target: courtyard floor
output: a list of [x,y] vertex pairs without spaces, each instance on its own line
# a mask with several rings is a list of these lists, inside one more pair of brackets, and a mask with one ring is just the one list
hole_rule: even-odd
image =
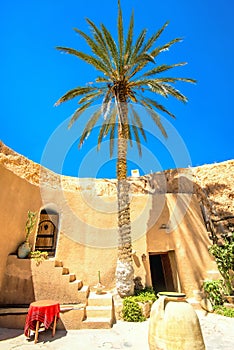
[[[112,349],[119,350],[123,349],[148,350],[148,321],[140,323],[133,323],[118,321],[111,329],[95,330],[82,330],[56,331],[55,337],[51,339],[51,331],[41,332],[39,335],[39,341],[35,345],[33,338],[28,341],[21,330],[0,328],[0,350],[11,350],[50,349],[63,350],[70,349],[89,350]],[[203,311],[197,311],[201,326],[206,348],[206,350],[229,350],[234,349],[234,319],[212,314],[207,314]]]

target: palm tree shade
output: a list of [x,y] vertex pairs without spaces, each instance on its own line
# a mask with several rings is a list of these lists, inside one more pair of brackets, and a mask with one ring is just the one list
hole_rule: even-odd
[[61,51],[75,56],[93,66],[100,74],[92,85],[79,86],[65,93],[54,105],[58,105],[74,98],[78,98],[78,107],[72,115],[69,125],[70,128],[89,107],[96,105],[97,107],[89,118],[79,141],[79,148],[88,136],[101,117],[102,121],[97,142],[98,150],[104,137],[108,136],[110,141],[110,155],[113,155],[114,142],[117,137],[118,156],[117,160],[118,206],[118,258],[116,272],[116,284],[118,292],[122,296],[132,295],[134,291],[132,253],[129,187],[127,179],[127,154],[128,144],[132,145],[132,140],[136,140],[139,153],[141,155],[141,138],[146,139],[143,122],[135,106],[140,105],[146,108],[149,116],[165,137],[167,137],[166,131],[161,123],[159,111],[171,117],[176,118],[168,109],[154,99],[158,95],[167,98],[171,96],[182,102],[187,102],[187,98],[174,86],[176,82],[187,82],[192,83],[196,81],[190,78],[166,77],[161,74],[180,66],[184,66],[187,62],[181,62],[169,65],[165,64],[156,65],[157,57],[182,39],[176,38],[160,46],[157,45],[157,41],[169,23],[167,22],[155,33],[148,38],[146,29],[142,30],[134,41],[134,16],[132,12],[127,33],[124,32],[123,20],[121,6],[118,0],[117,37],[117,43],[103,23],[98,27],[90,19],[86,19],[91,31],[90,36],[77,28],[73,29],[86,41],[93,54],[87,54],[72,48],[64,47],[56,47]]

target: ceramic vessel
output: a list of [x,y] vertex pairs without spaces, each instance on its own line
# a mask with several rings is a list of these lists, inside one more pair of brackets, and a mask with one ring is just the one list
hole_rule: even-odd
[[157,301],[153,304],[150,315],[148,341],[150,350],[205,350],[205,347],[199,321],[196,313],[191,305],[186,302],[185,294],[170,292],[163,292],[158,295],[159,297]]
[[18,247],[17,256],[18,254],[18,258],[26,258],[29,254],[31,252],[31,248],[28,242],[24,242]]

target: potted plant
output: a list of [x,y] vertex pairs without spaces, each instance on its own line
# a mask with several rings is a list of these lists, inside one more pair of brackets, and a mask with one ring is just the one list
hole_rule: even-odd
[[101,282],[100,271],[98,271],[98,282],[96,286],[93,287],[96,289],[96,294],[102,294],[104,289],[105,289],[105,285],[104,287]]
[[26,258],[29,254],[31,251],[31,247],[29,243],[29,237],[33,229],[36,222],[36,212],[28,211],[26,224],[25,225],[25,233],[26,231],[25,241],[19,245],[17,254],[19,258]]

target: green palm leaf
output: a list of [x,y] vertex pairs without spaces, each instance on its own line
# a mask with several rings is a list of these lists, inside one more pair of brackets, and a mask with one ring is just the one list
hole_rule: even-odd
[[175,115],[170,112],[162,105],[156,102],[156,101],[146,97],[143,97],[144,100],[150,105],[167,114],[173,118],[175,119]]
[[101,49],[105,52],[107,56],[109,55],[108,50],[108,48],[106,44],[105,40],[102,34],[102,33],[97,27],[90,19],[86,18],[87,23],[90,25],[92,32],[96,41],[99,45]]
[[167,93],[168,94],[185,103],[186,102],[188,101],[187,97],[181,93],[181,92],[170,85],[166,84],[161,84],[161,86],[162,86],[166,89]]
[[169,24],[168,20],[155,34],[151,36],[143,48],[143,52],[147,51],[153,46],[156,41],[160,36],[168,25]]
[[68,128],[70,128],[73,124],[81,115],[90,105],[91,107],[92,101],[90,101],[84,104],[75,111],[71,118],[69,123]]
[[119,64],[120,74],[122,74],[123,68],[123,61],[124,43],[124,33],[123,24],[122,11],[120,5],[120,1],[118,0],[118,34],[119,52]]
[[97,109],[93,114],[86,125],[81,136],[78,147],[80,148],[83,144],[84,140],[88,137],[99,118],[102,113],[100,109]]
[[87,43],[90,47],[93,53],[98,56],[109,69],[112,70],[112,68],[111,63],[107,54],[99,44],[94,42],[92,38],[90,38],[87,34],[80,30],[76,28],[74,28],[75,31],[85,39]]
[[132,125],[132,129],[134,134],[135,140],[136,141],[138,150],[139,156],[142,156],[141,142],[140,139],[137,127],[133,124]]
[[81,104],[85,103],[86,102],[94,99],[95,97],[95,99],[100,96],[103,95],[103,91],[99,90],[98,91],[92,92],[88,94],[88,93],[80,99],[78,103]]
[[71,54],[81,59],[87,63],[94,66],[97,69],[108,75],[110,74],[110,72],[107,66],[103,62],[96,58],[92,56],[76,50],[71,48],[61,47],[59,46],[55,48],[66,53]]
[[70,90],[66,93],[60,98],[59,99],[55,104],[55,106],[57,106],[62,103],[72,99],[78,96],[95,91],[98,89],[95,87],[78,87],[71,90]]
[[127,64],[129,56],[131,52],[132,45],[133,39],[134,20],[134,14],[132,11],[132,13],[129,26],[126,42],[125,48],[124,59],[124,63]]
[[116,69],[118,69],[119,65],[118,58],[118,52],[116,44],[110,33],[106,27],[103,24],[101,25],[103,34],[108,48],[110,52]]
[[133,117],[132,118],[132,124],[137,126],[137,127],[140,131],[145,141],[147,140],[146,135],[144,130],[143,125],[140,118],[139,114],[136,112],[135,108],[131,105],[130,104],[130,109]]
[[179,66],[183,66],[187,64],[187,62],[180,62],[182,63],[172,64],[174,65],[169,65],[163,64],[158,66],[153,69],[148,71],[143,74],[143,77],[151,76],[157,74],[161,73],[168,70],[172,69]]
[[178,42],[181,42],[182,40],[182,38],[176,38],[167,43],[162,46],[155,48],[151,53],[152,56],[155,57],[162,52],[165,51],[169,50],[169,48],[173,45]]

